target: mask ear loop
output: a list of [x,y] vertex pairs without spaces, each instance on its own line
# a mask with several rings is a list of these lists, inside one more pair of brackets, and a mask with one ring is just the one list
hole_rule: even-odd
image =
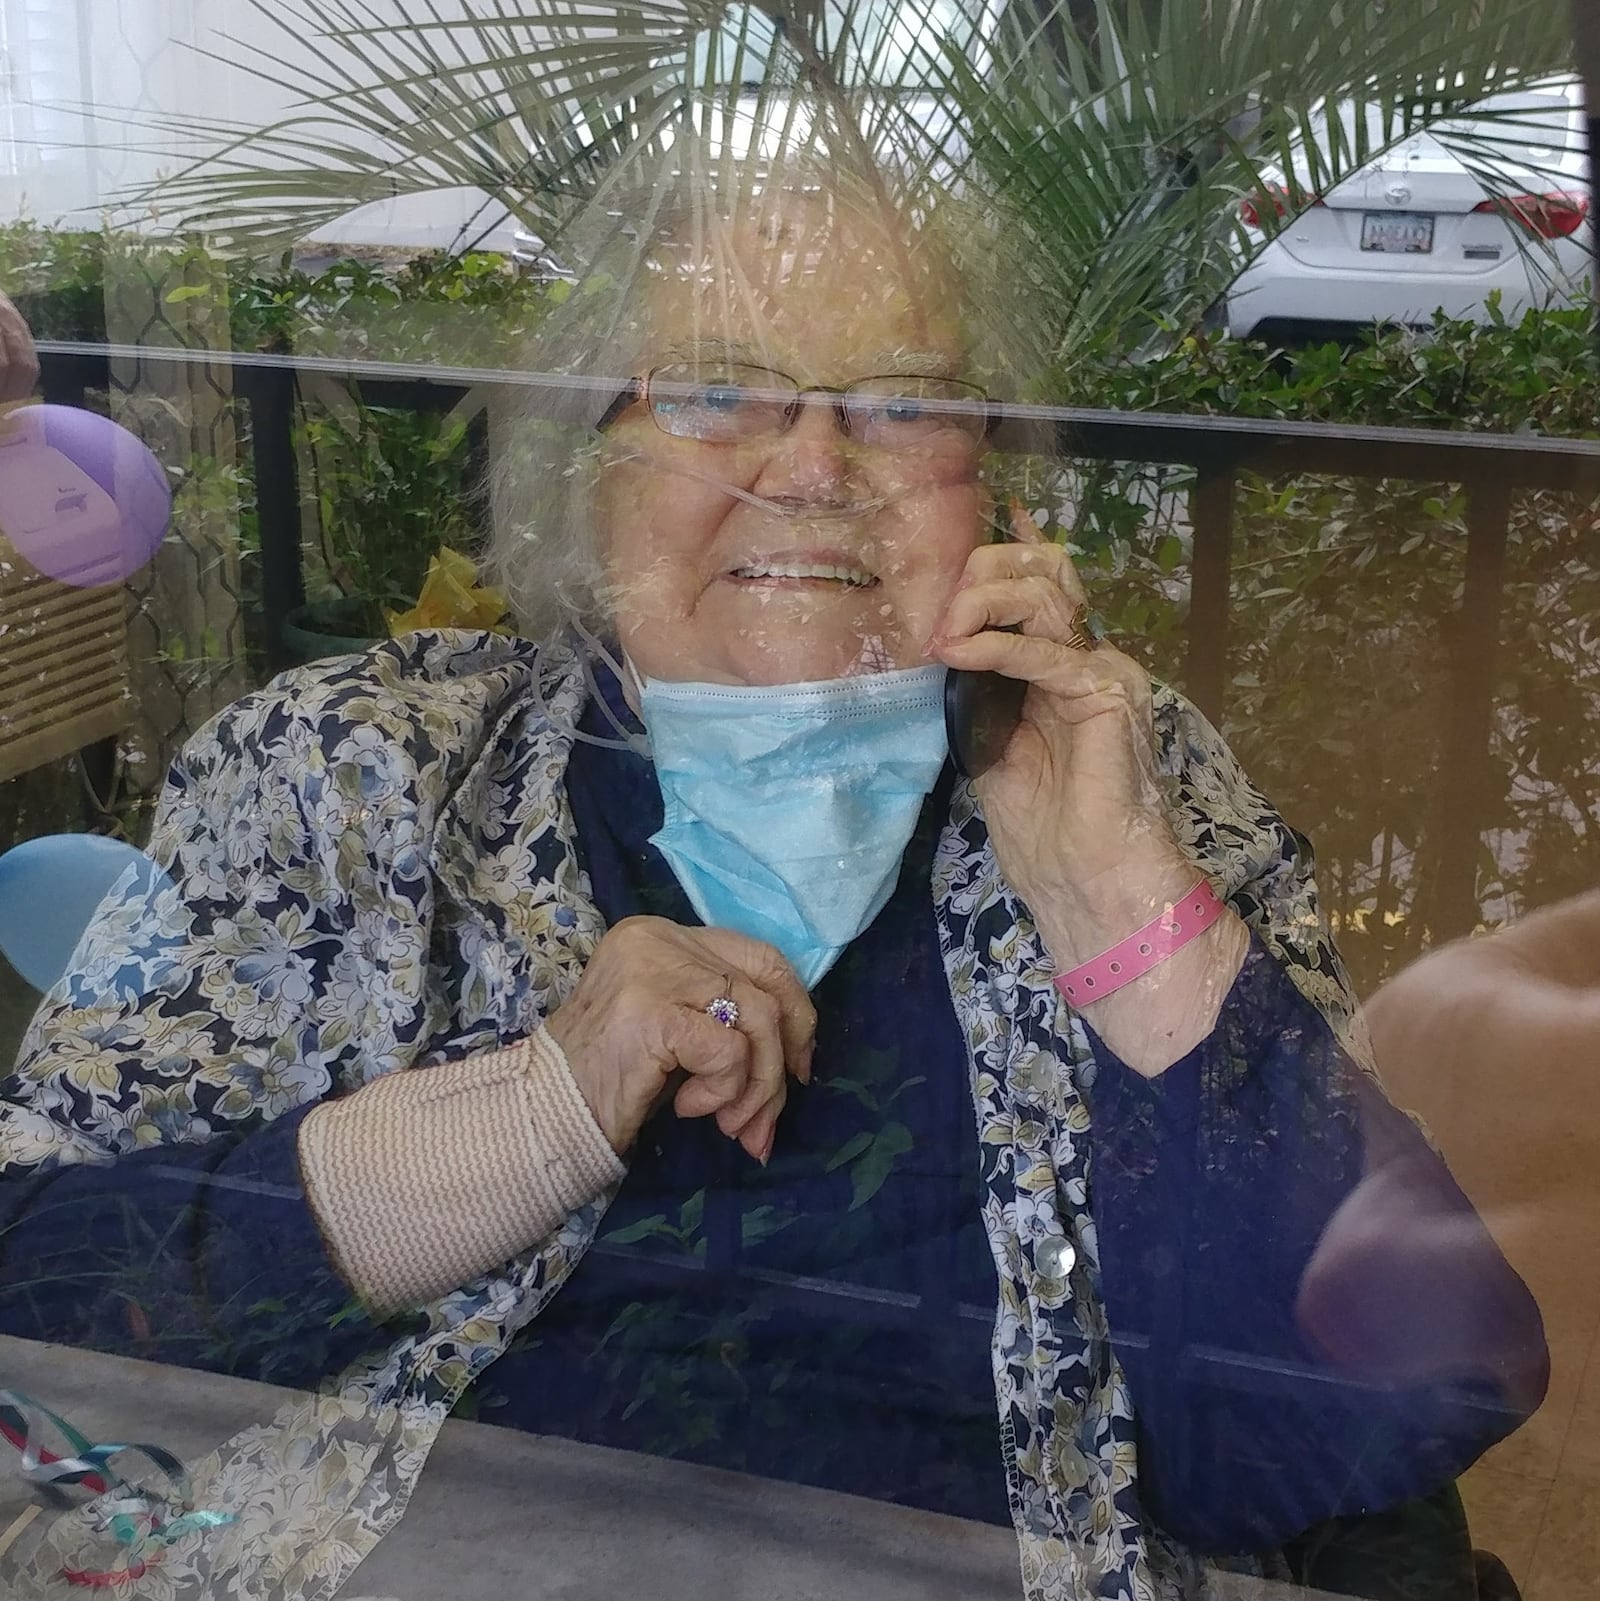
[[[570,731],[574,739],[606,749],[622,749],[649,758],[651,747],[647,736],[629,728],[621,721],[602,692],[595,675],[594,662],[597,656],[613,671],[619,684],[625,683],[630,675],[638,682],[638,677],[630,662],[619,662],[606,645],[583,624],[575,608],[570,608],[571,628],[587,648],[581,653],[584,675],[594,701],[620,738],[615,740],[592,734],[575,725]],[[558,588],[558,598],[565,601]]]

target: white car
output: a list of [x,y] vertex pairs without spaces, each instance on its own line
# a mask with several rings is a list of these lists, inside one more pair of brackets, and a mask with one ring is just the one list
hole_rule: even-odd
[[[1264,194],[1240,206],[1252,259],[1224,298],[1225,322],[1230,334],[1274,341],[1346,336],[1376,324],[1426,326],[1438,309],[1452,317],[1486,321],[1488,295],[1499,290],[1503,315],[1514,321],[1528,308],[1571,302],[1587,294],[1592,265],[1591,186],[1586,155],[1583,95],[1578,82],[1561,78],[1483,101],[1500,114],[1499,120],[1467,114],[1406,138],[1308,205],[1272,239],[1259,226],[1261,208],[1271,204],[1287,217],[1290,188],[1276,172]],[[1292,172],[1301,195],[1311,191],[1308,164],[1297,159]],[[1347,104],[1337,111],[1348,132],[1358,111]]]

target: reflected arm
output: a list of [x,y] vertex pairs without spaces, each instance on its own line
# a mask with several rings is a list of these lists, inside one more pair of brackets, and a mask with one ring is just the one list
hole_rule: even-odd
[[1541,1400],[1549,1365],[1538,1308],[1416,1126],[1390,1105],[1363,1066],[1368,1048],[1341,963],[1320,924],[1310,847],[1270,806],[1205,719],[1169,690],[1158,696],[1158,729],[1178,837],[1195,858],[1223,864],[1212,876],[1250,932],[1248,952],[1208,1034],[1161,1075],[1143,1076],[1094,1033],[1094,1007],[1085,1012],[1097,1071],[1090,1089],[1093,1190],[1105,1306],[1139,1419],[1141,1489],[1151,1516],[1201,1550],[1268,1550],[1326,1518],[1378,1509],[1439,1488],[1517,1426]]
[[[1156,1081],[1135,1073],[1097,1042],[1095,1207],[1109,1320],[1139,1414],[1141,1483],[1156,1519],[1202,1550],[1270,1549],[1323,1519],[1383,1509],[1438,1489],[1519,1425],[1541,1400],[1548,1364],[1538,1309],[1422,1136],[1341,1051],[1329,1026],[1257,942],[1210,1038]],[[1350,1249],[1321,1250],[1357,1207],[1378,1205],[1383,1226]]]

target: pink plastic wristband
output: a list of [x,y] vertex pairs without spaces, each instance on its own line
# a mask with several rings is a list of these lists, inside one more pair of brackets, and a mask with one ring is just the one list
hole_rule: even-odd
[[1129,937],[1053,981],[1070,1004],[1080,1007],[1105,997],[1144,975],[1214,924],[1223,914],[1224,904],[1209,881],[1202,877],[1191,891]]

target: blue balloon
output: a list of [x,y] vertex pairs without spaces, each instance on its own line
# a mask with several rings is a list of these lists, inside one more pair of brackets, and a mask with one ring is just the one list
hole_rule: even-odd
[[119,840],[92,834],[62,834],[32,839],[0,855],[0,951],[27,983],[42,991],[51,988],[67,970],[74,951],[105,897],[131,865],[137,870],[124,892],[126,898],[142,900],[154,886],[169,882],[162,870],[146,854]]

